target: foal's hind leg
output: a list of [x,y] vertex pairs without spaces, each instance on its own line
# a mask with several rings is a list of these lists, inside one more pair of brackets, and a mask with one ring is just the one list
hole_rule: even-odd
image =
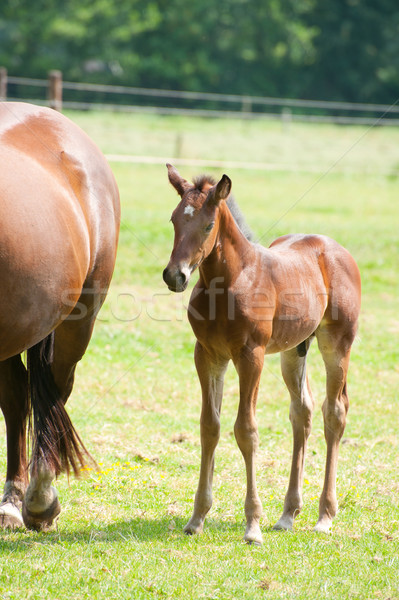
[[298,355],[297,348],[281,353],[281,364],[282,374],[291,396],[290,417],[293,433],[293,451],[291,471],[288,489],[286,494],[283,513],[279,521],[275,524],[274,529],[292,530],[294,517],[300,512],[303,503],[302,496],[305,457],[308,438],[311,430],[312,418],[314,403],[306,372],[306,356],[302,357]]
[[23,526],[22,516],[20,512],[22,501],[28,482],[26,458],[26,424],[28,409],[27,377],[26,370],[19,355],[0,363],[0,405],[6,422],[7,444],[7,471],[3,497],[0,506],[0,527],[14,528]]
[[190,520],[184,528],[185,533],[190,534],[200,533],[203,528],[205,517],[212,504],[212,483],[213,479],[215,450],[219,439],[220,431],[220,416],[222,400],[224,375],[227,367],[227,362],[223,360],[218,362],[211,358],[204,348],[197,342],[195,350],[195,362],[202,390],[202,408],[200,424],[201,438],[201,462],[199,482],[196,494],[193,514]]
[[329,531],[333,519],[336,514],[338,506],[336,494],[336,480],[339,443],[344,432],[349,404],[346,381],[350,354],[350,346],[354,335],[349,335],[333,336],[326,330],[322,330],[317,333],[318,344],[325,364],[327,377],[326,390],[326,398],[322,407],[324,422],[324,430],[327,447],[326,467],[324,484],[319,503],[319,518],[314,531],[325,533]]

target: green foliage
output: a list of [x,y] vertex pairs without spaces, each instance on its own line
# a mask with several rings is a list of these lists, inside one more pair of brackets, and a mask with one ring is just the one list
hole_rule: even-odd
[[314,97],[363,102],[370,100],[390,103],[396,100],[398,95],[394,73],[398,73],[399,63],[399,15],[395,3],[388,0],[335,0],[333,10],[327,8],[324,2],[317,3],[314,10],[307,14],[306,20],[315,33],[313,40],[315,60],[308,74],[309,78],[308,85],[313,91]]
[[45,77],[49,69],[61,69],[66,80],[89,81],[148,87],[256,95],[301,97],[358,101],[378,101],[390,103],[398,97],[399,17],[395,0],[338,0],[331,6],[323,0],[192,0],[72,0],[62,3],[51,0],[38,0],[33,8],[30,0],[3,0],[0,18],[0,63],[8,68],[11,75]]

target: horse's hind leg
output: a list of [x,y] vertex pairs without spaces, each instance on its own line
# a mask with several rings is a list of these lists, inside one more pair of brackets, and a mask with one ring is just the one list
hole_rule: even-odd
[[184,528],[185,533],[190,534],[200,533],[203,528],[205,517],[212,505],[212,483],[213,479],[215,450],[219,439],[220,431],[220,416],[223,392],[223,382],[227,365],[227,361],[215,362],[201,345],[197,342],[195,350],[195,362],[202,390],[202,408],[200,425],[201,437],[201,462],[199,482],[195,498],[194,510],[191,518]]
[[349,404],[346,384],[350,353],[350,346],[353,340],[354,334],[338,335],[326,329],[321,329],[317,334],[318,343],[325,364],[327,377],[326,388],[326,398],[322,407],[324,422],[324,430],[327,447],[326,466],[324,484],[319,503],[319,518],[314,531],[327,533],[330,528],[338,507],[336,492],[336,480],[339,443],[344,432]]
[[26,425],[28,410],[27,376],[25,368],[19,356],[16,356],[0,363],[0,404],[6,423],[7,445],[7,471],[3,497],[0,506],[0,527],[14,528],[23,526],[22,516],[20,511],[24,494],[27,486],[28,480],[26,454]]
[[[54,356],[51,368],[52,374],[59,398],[65,404],[72,390],[76,365],[83,356],[91,337],[95,319],[95,313],[88,309],[88,315],[83,318],[76,318],[73,314],[71,318],[66,320],[55,330]],[[25,524],[29,527],[35,529],[48,529],[61,510],[56,489],[51,484],[57,474],[47,461],[42,460],[36,472],[31,474],[30,482],[25,497],[23,507],[23,515]],[[67,437],[73,432],[72,424],[69,430],[59,434]],[[74,457],[72,467],[76,469],[76,460],[81,462],[81,456]],[[77,438],[79,444],[81,439]]]
[[293,450],[291,471],[288,489],[285,498],[283,514],[273,529],[291,530],[295,516],[300,512],[303,503],[302,496],[305,457],[308,438],[311,430],[312,418],[314,403],[306,372],[306,356],[300,356],[296,348],[295,349],[281,353],[281,367],[284,380],[291,396],[290,417],[293,433]]

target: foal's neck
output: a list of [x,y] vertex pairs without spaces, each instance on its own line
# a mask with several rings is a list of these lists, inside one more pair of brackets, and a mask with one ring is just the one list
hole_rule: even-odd
[[245,266],[253,261],[254,248],[251,242],[247,240],[237,224],[226,203],[223,201],[219,208],[219,229],[213,249],[207,258],[205,259],[200,268],[201,275],[206,287],[210,287],[212,279],[219,278],[224,278],[218,282],[218,287],[229,287],[239,275]]

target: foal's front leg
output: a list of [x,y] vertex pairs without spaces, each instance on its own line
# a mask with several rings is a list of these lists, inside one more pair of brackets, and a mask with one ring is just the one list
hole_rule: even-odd
[[239,376],[240,388],[240,400],[238,413],[234,428],[235,436],[245,462],[247,478],[247,492],[245,502],[246,528],[244,540],[249,543],[262,544],[263,540],[259,524],[262,511],[262,505],[256,488],[255,457],[258,444],[258,429],[255,414],[259,383],[264,361],[264,348],[256,347],[252,349],[245,347],[235,364]]
[[227,360],[217,361],[208,354],[208,353],[198,341],[195,350],[195,362],[202,390],[202,408],[200,424],[201,440],[201,464],[199,481],[195,499],[193,515],[190,520],[184,528],[185,533],[190,534],[200,533],[203,528],[205,517],[212,504],[212,486],[214,467],[214,456],[220,433],[220,416],[222,400],[224,375],[227,367]]

